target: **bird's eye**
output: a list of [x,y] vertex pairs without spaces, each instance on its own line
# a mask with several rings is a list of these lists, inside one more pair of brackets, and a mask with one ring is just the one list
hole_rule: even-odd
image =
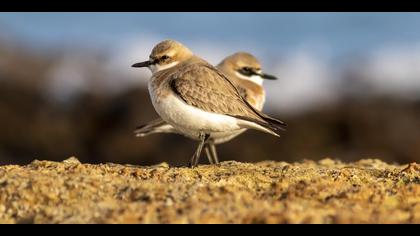
[[255,73],[253,69],[249,67],[241,67],[243,68],[239,69],[239,73],[243,74],[241,75],[250,76],[255,74]]
[[165,55],[161,57],[161,60],[165,60],[169,59],[169,56]]

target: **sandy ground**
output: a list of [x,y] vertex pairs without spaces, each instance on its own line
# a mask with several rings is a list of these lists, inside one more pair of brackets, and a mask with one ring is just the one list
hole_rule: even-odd
[[148,167],[112,164],[93,165],[80,163],[75,157],[62,162],[37,161],[25,166],[8,165],[0,167],[0,223],[420,223],[420,165],[416,164],[397,166],[370,159],[352,163],[344,163],[327,159],[318,162],[308,161],[297,163],[273,162],[269,161],[257,163],[224,162],[216,166],[203,165],[193,169],[170,167],[165,163]]

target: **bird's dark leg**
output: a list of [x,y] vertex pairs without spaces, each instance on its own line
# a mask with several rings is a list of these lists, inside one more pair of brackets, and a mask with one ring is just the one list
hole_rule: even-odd
[[197,149],[192,158],[190,163],[190,167],[196,167],[198,164],[199,159],[204,145],[209,138],[211,136],[208,134],[203,133],[205,132],[201,132],[199,136],[200,141]]
[[210,148],[211,154],[213,158],[213,162],[216,164],[219,164],[218,156],[217,154],[216,147],[213,141],[210,141],[208,144],[208,145]]
[[205,149],[206,155],[210,164],[214,164],[213,157],[211,155],[210,148],[208,143],[206,143],[204,149]]

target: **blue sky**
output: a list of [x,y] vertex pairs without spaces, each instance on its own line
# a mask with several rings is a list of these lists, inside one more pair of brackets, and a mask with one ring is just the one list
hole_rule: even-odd
[[197,41],[202,41],[231,43],[240,42],[245,45],[256,45],[269,52],[281,52],[291,50],[302,45],[327,45],[330,51],[335,55],[359,53],[384,44],[408,44],[420,41],[420,14],[416,13],[0,13],[0,30],[6,33],[10,32],[20,40],[30,45],[41,46],[46,45],[50,46],[77,45],[97,47],[111,47],[134,35],[149,34],[156,34],[166,38],[174,38],[186,43]]

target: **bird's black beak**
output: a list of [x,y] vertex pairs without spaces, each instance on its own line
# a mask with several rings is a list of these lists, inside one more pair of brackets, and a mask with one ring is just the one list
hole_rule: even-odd
[[272,75],[267,74],[263,73],[260,74],[260,75],[263,79],[272,80],[277,80],[278,78]]
[[152,64],[149,60],[147,61],[146,61],[138,63],[133,64],[132,67],[140,68],[141,67],[148,67]]

